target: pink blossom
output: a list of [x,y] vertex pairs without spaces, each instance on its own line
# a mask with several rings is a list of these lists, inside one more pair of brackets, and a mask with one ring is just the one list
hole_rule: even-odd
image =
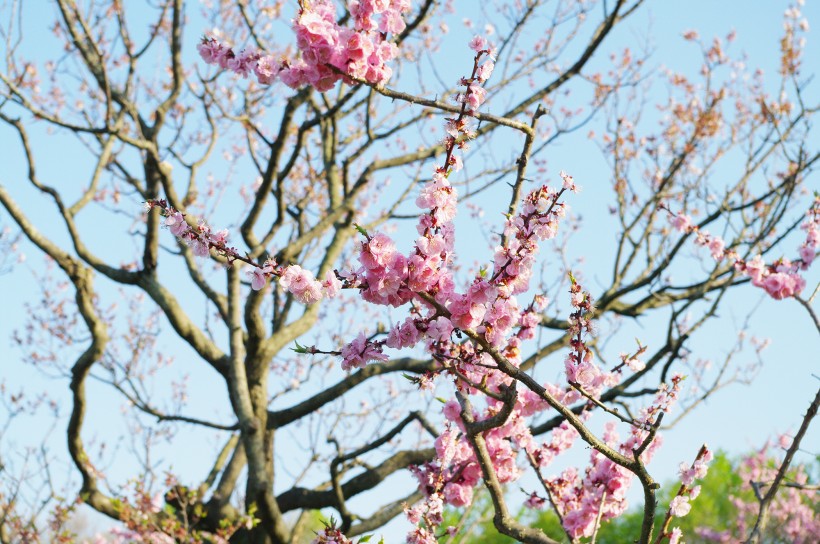
[[186,222],[182,213],[178,211],[175,211],[166,217],[164,222],[174,236],[181,237],[190,229]]
[[577,538],[591,535],[592,530],[591,528],[596,518],[596,512],[590,508],[573,510],[564,515],[564,528],[572,537]]
[[461,98],[464,103],[466,104],[468,111],[477,111],[480,106],[485,100],[487,91],[479,83],[474,81],[469,84],[467,91]]
[[486,312],[486,307],[482,304],[477,303],[468,295],[455,295],[448,306],[448,309],[451,313],[451,320],[454,326],[464,329],[470,329],[478,326],[481,322]]
[[523,416],[530,416],[547,409],[549,405],[538,394],[528,389],[527,389],[518,393],[517,411]]
[[476,77],[480,83],[484,83],[490,78],[494,68],[495,63],[490,60],[487,60],[481,65],[476,73]]
[[404,256],[395,251],[386,263],[386,267],[367,270],[366,275],[367,288],[362,291],[362,297],[367,301],[376,304],[390,305],[398,307],[409,301],[412,297],[412,293],[407,289],[408,279],[408,264]]
[[[335,4],[329,0],[315,0],[304,4],[293,24],[297,47],[301,53],[300,58],[277,62],[270,56],[258,52],[244,51],[237,53],[213,38],[205,37],[197,47],[205,63],[214,64],[245,77],[253,72],[261,84],[270,84],[278,77],[291,88],[310,85],[323,92],[332,89],[337,81],[353,77],[367,80],[370,84],[383,84],[391,76],[392,70],[388,65],[398,54],[398,48],[387,39],[388,34],[396,35],[406,27],[402,15],[411,9],[410,3],[404,0],[391,2],[364,0],[352,2],[350,9],[353,19],[353,28],[339,26],[336,22]],[[374,25],[372,17],[380,14],[379,25]]]
[[577,365],[572,359],[568,357],[565,362],[565,367],[567,375],[567,380],[571,383],[576,383],[584,389],[588,390],[595,387],[597,381],[601,375],[601,373],[597,366],[590,362],[584,361]]
[[193,251],[194,255],[198,257],[206,257],[210,255],[210,247],[206,239],[204,240],[200,238],[195,238],[190,241],[190,246]]
[[472,501],[473,495],[473,490],[471,486],[455,483],[448,483],[444,488],[444,494],[445,502],[456,507],[461,507],[469,505]]
[[443,413],[446,419],[453,421],[458,421],[461,417],[461,407],[459,403],[455,400],[451,400],[446,402],[443,409]]
[[434,341],[440,341],[440,342],[449,340],[454,329],[452,324],[449,319],[443,316],[440,316],[429,323],[426,333],[429,338]]
[[227,229],[223,229],[219,231],[210,235],[210,242],[215,245],[219,247],[223,247],[227,244],[227,240],[229,235],[229,231]]
[[535,337],[535,330],[541,321],[541,315],[533,311],[526,311],[521,316],[520,323],[521,329],[518,335],[522,340],[531,339]]
[[282,68],[280,64],[276,63],[272,57],[268,55],[264,55],[259,57],[253,69],[259,83],[264,84],[271,84],[275,80]]
[[685,463],[680,463],[679,473],[680,479],[682,484],[686,486],[691,486],[694,482],[696,478],[696,470]]
[[756,255],[752,260],[745,263],[745,273],[751,278],[753,285],[760,287],[763,285],[763,280],[766,270],[764,261],[760,255]]
[[368,341],[363,331],[350,343],[342,347],[341,354],[343,358],[342,369],[347,371],[353,368],[364,368],[367,362],[372,360],[381,361],[385,361],[389,359],[386,355],[382,353],[379,347]]
[[398,349],[414,346],[417,342],[419,337],[419,332],[414,319],[409,318],[401,324],[397,324],[391,328],[385,343],[389,348]]
[[777,300],[781,300],[792,296],[802,290],[800,283],[801,277],[792,274],[776,272],[768,275],[763,281],[763,287],[767,292],[771,296]]
[[353,541],[347,538],[342,532],[342,531],[335,526],[335,522],[331,519],[331,524],[326,526],[320,531],[316,533],[316,537],[311,542],[311,544],[353,544]]
[[383,33],[388,33],[396,35],[401,33],[406,27],[406,25],[400,11],[387,11],[382,16],[379,23],[379,31]]
[[566,171],[560,170],[559,174],[562,179],[563,183],[562,185],[564,189],[569,190],[575,193],[579,193],[580,189],[575,183],[573,177],[565,172]]
[[711,239],[708,245],[711,255],[715,260],[720,260],[724,257],[724,253],[725,241],[720,237],[716,236]]
[[682,536],[682,532],[679,527],[674,527],[669,536],[669,544],[679,544]]
[[366,242],[362,244],[362,250],[360,254],[359,260],[366,268],[371,270],[383,268],[389,265],[395,253],[395,246],[392,240],[386,234],[377,233]]
[[447,244],[443,236],[439,234],[431,234],[429,233],[424,236],[419,237],[416,241],[416,249],[424,256],[435,256],[440,257],[447,249]]
[[434,524],[441,524],[442,518],[444,503],[442,497],[437,493],[427,497],[427,507],[428,509],[427,516]]
[[418,524],[421,519],[422,514],[420,508],[416,507],[411,507],[413,508],[408,508],[404,511],[406,516],[408,520],[411,524]]
[[437,173],[430,182],[424,186],[416,200],[416,205],[421,208],[426,209],[435,210],[435,216],[437,220],[443,223],[449,222],[455,217],[456,211],[456,200],[457,194],[456,189],[452,187],[447,179],[442,175]]
[[533,492],[527,499],[525,502],[525,506],[532,509],[543,509],[547,502],[546,499],[540,497],[537,493]]
[[246,78],[250,73],[256,69],[257,65],[257,61],[260,55],[254,52],[243,50],[237,55],[235,55],[228,60],[227,65],[228,69],[244,78]]
[[266,285],[267,279],[264,273],[261,269],[255,267],[250,270],[251,280],[251,286],[253,290],[260,290]]
[[707,475],[708,471],[708,461],[704,460],[704,458],[699,458],[701,459],[697,459],[693,465],[694,472],[695,474],[695,478],[699,479],[703,479]]
[[408,263],[408,287],[415,292],[425,292],[429,290],[438,283],[443,263],[439,255],[430,256],[425,258],[420,255],[412,255]]
[[690,512],[691,508],[691,504],[689,502],[689,497],[687,496],[681,495],[674,497],[670,503],[669,510],[672,515],[678,517],[682,517],[686,515]]
[[815,257],[816,253],[816,248],[805,244],[799,248],[799,253],[804,269],[809,267],[813,261]]
[[315,280],[312,272],[304,269],[298,265],[291,265],[286,268],[279,280],[279,285],[286,291],[291,293],[301,302],[305,304],[311,304],[316,302],[322,298],[322,284]]
[[487,48],[487,44],[485,39],[479,35],[475,35],[469,42],[469,48],[476,52],[479,52]]
[[669,220],[673,227],[680,232],[686,233],[691,227],[691,220],[689,216],[685,214],[680,213],[680,214],[670,216]]
[[438,540],[435,535],[435,534],[422,527],[416,527],[408,533],[406,540],[407,544],[438,544]]
[[204,61],[209,64],[214,64],[223,65],[226,61],[225,59],[228,54],[233,55],[233,52],[226,46],[222,44],[212,37],[203,37],[201,41],[197,46],[197,50]]
[[435,441],[435,448],[438,461],[443,465],[449,464],[455,459],[456,447],[458,439],[458,435],[448,426]]
[[334,271],[326,271],[325,278],[321,283],[324,295],[329,298],[333,298],[341,291],[342,283],[337,277]]

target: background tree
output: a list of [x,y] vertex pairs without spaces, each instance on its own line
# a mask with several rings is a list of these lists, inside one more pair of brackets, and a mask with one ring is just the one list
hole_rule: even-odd
[[[642,465],[582,428],[590,414],[603,412],[624,422],[643,452],[661,424],[660,411],[676,395],[685,413],[741,374],[727,361],[709,372],[688,357],[688,341],[712,321],[729,291],[750,281],[776,298],[799,298],[817,323],[801,281],[814,255],[817,215],[807,181],[818,159],[801,62],[806,22],[796,5],[786,11],[779,75],[773,82],[729,55],[730,40],[684,36],[700,48],[700,71],[652,70],[634,48],[604,50],[618,29],[644,8],[645,1],[500,3],[475,16],[493,22],[471,51],[446,33],[448,5],[427,1],[378,3],[371,23],[361,4],[218,2],[201,10],[178,0],[159,1],[139,12],[122,2],[55,1],[52,31],[63,47],[39,51],[27,24],[43,25],[44,8],[7,2],[0,110],[5,146],[24,161],[27,175],[0,184],[3,220],[45,258],[32,266],[43,296],[27,305],[28,320],[15,337],[29,363],[66,384],[69,414],[58,422],[80,481],[78,499],[136,533],[186,538],[211,534],[260,542],[296,542],[317,509],[334,509],[348,538],[376,530],[425,497],[439,496],[472,464],[490,484],[499,530],[525,541],[550,541],[510,518],[483,440],[519,416],[518,399],[530,398],[533,416],[517,432],[561,451],[559,435],[575,428],[598,451],[642,481],[647,505],[642,540],[649,541],[655,484]],[[575,184],[547,161],[548,153],[575,132],[590,130],[612,166],[608,194],[610,215],[593,229],[617,234],[603,285],[585,279],[582,217],[570,215],[538,257],[531,251],[520,226],[542,221],[551,239],[565,209]],[[443,284],[410,286],[406,269],[393,287],[378,282],[390,267],[377,258],[393,251],[384,233],[428,259],[407,222],[418,222],[420,239],[449,241],[455,190],[458,194],[458,232],[482,232],[485,238],[441,249],[439,270],[461,293],[482,277],[494,290],[478,316],[458,313]],[[41,512],[59,494],[60,484],[47,476],[35,490],[22,485],[51,464],[47,449],[24,455],[4,453],[2,540],[33,538],[43,527]],[[468,443],[475,458],[446,474],[432,441],[444,435]],[[398,319],[428,343],[424,349],[384,354]],[[165,474],[212,448],[213,461],[198,482]],[[126,442],[104,440],[111,400],[125,407]],[[483,315],[513,299],[503,289],[524,292],[533,287],[507,326]],[[636,345],[623,342],[624,319],[663,322]],[[438,403],[417,389],[438,377],[440,396],[462,395],[444,422]],[[434,490],[387,483],[413,465],[423,480],[439,470]],[[85,157],[63,169],[50,168],[52,139]],[[8,391],[9,420],[39,404]],[[52,534],[62,534],[70,508],[63,504],[50,518]],[[221,32],[201,40],[188,27],[204,19]],[[331,55],[320,47],[327,36],[346,39]],[[472,374],[489,355],[489,382]],[[685,393],[678,393],[678,370],[691,375]],[[427,509],[420,531],[436,527]],[[377,52],[365,62],[355,55],[369,47]],[[528,464],[521,442],[518,463]]]

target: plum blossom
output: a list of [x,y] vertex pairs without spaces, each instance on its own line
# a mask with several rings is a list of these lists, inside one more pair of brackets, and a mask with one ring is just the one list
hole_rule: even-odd
[[681,544],[682,532],[680,528],[674,527],[669,536],[669,544]]
[[475,35],[469,42],[469,48],[478,53],[479,52],[487,48],[487,43],[485,39],[479,35]]
[[682,517],[686,515],[690,512],[691,508],[691,504],[689,502],[689,497],[680,495],[675,497],[674,497],[670,503],[670,511],[674,516],[678,517]]
[[749,277],[753,285],[763,289],[774,299],[781,300],[799,295],[805,287],[806,283],[800,272],[808,269],[814,259],[820,243],[820,196],[816,196],[812,206],[806,214],[807,219],[800,227],[806,231],[806,239],[798,249],[799,259],[793,262],[783,257],[772,264],[766,264],[760,255],[744,261],[733,249],[727,250],[725,241],[720,236],[714,236],[692,224],[689,216],[681,213],[676,214],[664,207],[669,213],[669,221],[675,229],[685,234],[696,233],[695,244],[708,247],[713,260],[720,261],[725,257],[732,258],[736,271]]
[[142,534],[136,531],[114,527],[109,531],[115,538],[115,542],[128,543],[163,544],[172,544],[176,541],[172,537],[164,533],[157,531],[153,531]]
[[297,264],[286,267],[279,280],[279,285],[286,291],[291,293],[301,302],[305,304],[311,304],[316,302],[322,298],[322,284],[316,281],[312,272],[303,268]]
[[630,355],[626,353],[621,353],[619,356],[623,364],[627,366],[631,370],[635,372],[639,372],[643,370],[646,366],[644,362],[637,357],[637,355]]
[[392,327],[384,344],[392,349],[400,349],[414,346],[418,341],[420,334],[414,319],[409,318],[402,323]]
[[713,237],[708,246],[711,255],[714,259],[719,261],[723,258],[724,254],[725,243],[722,238],[718,237]]
[[377,345],[370,342],[365,335],[364,332],[360,332],[356,339],[341,348],[342,364],[342,369],[347,371],[353,368],[363,368],[368,361],[386,361],[389,359],[381,350]]
[[581,189],[575,184],[573,176],[569,175],[565,171],[561,170],[559,174],[562,179],[563,185],[562,185],[565,190],[572,191],[574,193],[578,193]]
[[261,55],[253,68],[253,70],[260,84],[268,85],[273,83],[278,76],[282,68],[282,66],[275,61],[271,55]]
[[339,293],[342,288],[342,282],[337,277],[334,271],[328,270],[325,275],[325,279],[321,283],[324,295],[330,298],[334,298]]
[[481,65],[476,73],[476,78],[479,82],[484,83],[490,78],[495,66],[494,61],[488,60]]
[[424,186],[416,200],[416,204],[419,208],[432,210],[437,221],[444,223],[452,221],[456,214],[457,193],[456,189],[452,187],[445,176],[438,172],[433,177],[432,181],[428,183]]
[[397,36],[406,26],[403,17],[411,8],[409,0],[356,0],[349,5],[353,26],[340,26],[337,21],[335,4],[330,0],[314,0],[303,3],[293,24],[299,56],[291,59],[275,60],[273,56],[257,51],[244,50],[237,53],[214,37],[205,36],[196,49],[205,62],[246,77],[253,72],[260,84],[271,84],[277,79],[294,89],[308,84],[321,92],[331,90],[340,79],[350,83],[356,78],[373,85],[383,84],[393,75],[389,63],[398,56],[398,47],[387,39],[389,35]]
[[692,225],[690,217],[685,214],[681,213],[676,215],[670,215],[669,220],[672,225],[677,231],[687,233]]
[[476,112],[486,98],[486,89],[480,86],[479,81],[475,81],[468,84],[467,92],[459,96],[459,100],[465,104],[469,112]]
[[365,268],[369,270],[376,270],[388,267],[392,261],[393,257],[396,252],[394,243],[387,235],[378,233],[362,244],[362,250],[360,256],[360,261]]
[[776,272],[768,275],[763,281],[763,287],[769,295],[778,300],[791,297],[801,292],[805,286],[805,280],[795,272],[789,270],[785,272]]
[[174,236],[181,237],[190,229],[186,222],[182,213],[178,211],[175,211],[166,217],[164,222]]
[[531,509],[543,509],[547,503],[546,499],[542,498],[536,492],[532,492],[525,502],[525,506]]

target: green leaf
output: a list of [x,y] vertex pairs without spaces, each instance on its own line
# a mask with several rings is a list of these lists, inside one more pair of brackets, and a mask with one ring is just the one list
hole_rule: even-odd
[[367,238],[369,239],[370,237],[369,233],[367,232],[365,228],[358,224],[354,223],[353,225],[356,230],[361,234]]

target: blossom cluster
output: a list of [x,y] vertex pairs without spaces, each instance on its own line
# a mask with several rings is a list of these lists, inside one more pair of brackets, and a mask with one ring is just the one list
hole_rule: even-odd
[[[475,68],[471,77],[461,79],[460,84],[466,88],[465,92],[459,93],[455,96],[456,101],[463,104],[468,112],[476,112],[486,98],[486,89],[482,86],[489,78],[494,68],[494,50],[485,38],[477,35],[469,42],[469,47],[477,53]],[[478,60],[484,52],[489,57],[479,65]]]
[[[450,337],[456,328],[465,328],[502,319],[505,326],[493,329],[508,332],[516,323],[505,307],[492,305],[497,289],[488,281],[478,278],[464,294],[456,293],[451,265],[455,230],[453,224],[456,212],[457,192],[448,179],[451,173],[461,169],[461,161],[456,154],[457,149],[466,149],[473,134],[469,121],[469,111],[466,107],[461,114],[447,121],[447,135],[444,141],[446,156],[443,165],[435,169],[431,180],[422,187],[415,204],[425,212],[420,217],[417,227],[418,237],[411,252],[407,255],[400,252],[390,237],[382,233],[366,234],[358,255],[360,268],[340,273],[345,287],[358,288],[364,300],[374,304],[399,307],[416,300],[429,310],[427,315],[421,316],[419,312],[391,328],[387,340],[369,341],[361,335],[342,349],[343,359],[342,366],[346,369],[363,367],[368,360],[383,360],[384,346],[396,349],[412,347],[422,340],[441,358],[452,358]],[[490,51],[483,47],[476,52],[473,72],[468,81],[485,81],[476,75],[484,64],[479,63]],[[492,67],[484,72],[488,78]]]
[[435,534],[435,528],[442,524],[443,520],[443,514],[444,502],[440,492],[433,492],[426,496],[424,501],[414,506],[405,509],[405,514],[409,522],[416,526],[409,531],[406,537],[407,544],[436,544],[438,541]]
[[[701,489],[700,485],[695,485],[695,481],[705,478],[708,471],[708,464],[713,458],[713,453],[704,444],[699,451],[694,462],[690,465],[681,462],[679,473],[681,481],[681,485],[677,493],[670,502],[663,531],[667,530],[672,517],[684,517],[691,511],[691,501],[697,498]],[[681,529],[676,527],[661,536],[668,536],[670,544],[679,544],[683,535]]]
[[291,88],[309,85],[323,92],[332,89],[337,81],[362,80],[374,85],[384,84],[393,75],[389,64],[398,54],[398,47],[387,39],[388,35],[398,36],[405,28],[403,15],[411,9],[410,0],[351,0],[348,7],[352,18],[352,27],[338,25],[335,4],[330,0],[314,0],[300,3],[300,10],[292,25],[300,55],[297,59],[279,61],[261,52],[244,50],[238,53],[213,37],[205,37],[197,47],[204,61],[246,77],[252,72],[261,84],[269,84],[278,79]]
[[303,304],[312,304],[325,297],[332,298],[336,296],[342,287],[342,282],[338,279],[333,271],[328,271],[322,281],[317,280],[312,271],[305,269],[298,265],[280,266],[272,259],[267,259],[262,265],[240,254],[237,249],[227,244],[229,233],[226,228],[215,233],[207,223],[201,221],[193,225],[189,224],[184,214],[170,205],[163,199],[157,199],[146,202],[146,210],[158,209],[164,218],[164,224],[171,233],[191,248],[195,256],[208,257],[212,251],[226,259],[229,266],[239,260],[251,266],[249,274],[252,289],[259,290],[264,288],[269,278],[278,278],[279,287],[292,294]]
[[[477,274],[464,290],[458,290],[450,266],[453,256],[457,194],[448,177],[462,167],[456,151],[465,148],[473,134],[468,120],[485,96],[478,90],[493,66],[481,60],[491,49],[479,38],[470,43],[476,53],[473,74],[460,82],[466,89],[459,100],[464,104],[461,115],[447,120],[444,164],[437,168],[415,202],[424,211],[417,225],[418,236],[410,253],[405,256],[387,234],[365,232],[358,256],[359,268],[339,273],[345,287],[358,289],[364,301],[398,308],[412,303],[409,317],[391,327],[385,339],[369,338],[363,333],[341,349],[342,369],[363,368],[368,362],[387,360],[384,348],[401,349],[416,346],[420,341],[441,367],[437,372],[450,375],[461,395],[486,394],[486,408],[471,415],[476,422],[495,417],[504,407],[503,393],[512,381],[483,346],[490,345],[513,366],[521,365],[521,342],[534,338],[547,298],[537,295],[530,304],[520,305],[517,296],[528,291],[540,243],[555,237],[568,208],[561,200],[565,192],[580,190],[571,176],[561,171],[561,188],[544,185],[529,192],[521,203],[519,212],[508,217],[490,269]],[[435,440],[436,459],[412,469],[426,498],[422,503],[406,509],[407,518],[416,526],[408,536],[408,542],[433,542],[444,504],[462,507],[470,504],[483,471],[468,437],[459,402],[451,400],[443,408],[449,427]],[[516,460],[522,451],[539,468],[548,466],[556,456],[570,448],[580,434],[568,421],[554,429],[548,442],[537,444],[526,419],[549,408],[547,401],[529,388],[518,394],[507,421],[482,433],[491,466],[500,484],[515,481],[521,474]],[[625,493],[633,474],[596,452],[585,477],[566,473],[553,483],[557,501],[566,512],[565,526],[575,535],[590,535],[603,502],[606,520],[626,509]],[[593,362],[592,353],[585,343],[594,313],[591,296],[571,277],[571,352],[566,365],[569,386],[561,387],[548,383],[543,386],[556,401],[568,406],[586,397],[595,398],[605,388],[618,384],[620,372],[604,372]],[[648,460],[659,443],[648,434],[657,414],[667,408],[678,392],[680,377],[675,377],[671,388],[662,387],[654,404],[634,423],[629,437],[620,446],[613,425],[605,438],[630,455],[641,446],[644,460]],[[636,356],[624,358],[623,366],[638,371],[642,365]],[[474,340],[466,342],[453,340],[464,333]],[[580,418],[586,419],[590,413],[585,410]]]
[[[582,476],[575,467],[569,467],[559,474],[546,479],[544,483],[550,500],[561,518],[563,528],[572,539],[591,536],[600,522],[615,518],[623,513],[627,507],[626,493],[634,477],[633,473],[612,461],[596,449],[591,449],[590,463]],[[661,444],[659,437],[650,435],[650,429],[659,422],[660,414],[668,412],[678,396],[682,379],[679,374],[671,377],[671,386],[662,384],[651,404],[644,408],[630,427],[629,436],[621,442],[614,422],[607,423],[602,437],[605,443],[631,458],[639,451],[642,462],[649,462]],[[541,508],[547,504],[547,500],[534,492],[526,502],[528,507]]]
[[227,245],[229,233],[226,228],[215,233],[205,222],[198,222],[193,225],[188,223],[184,214],[171,206],[164,199],[148,200],[145,204],[145,210],[159,209],[164,217],[164,224],[171,233],[190,247],[195,256],[202,257],[209,257],[212,250],[228,259],[229,263],[241,258],[236,248]]
[[619,379],[618,374],[614,372],[605,373],[594,363],[592,350],[585,343],[584,336],[592,332],[593,303],[591,295],[582,288],[572,275],[570,288],[571,298],[571,305],[574,309],[569,320],[570,325],[569,330],[571,351],[565,359],[565,369],[568,382],[574,386],[581,388],[588,395],[597,396],[606,387],[611,387],[618,384]]
[[799,295],[807,283],[800,272],[807,270],[814,260],[820,246],[820,195],[816,195],[812,206],[807,213],[807,220],[801,225],[801,229],[806,231],[806,238],[799,248],[799,258],[793,261],[783,257],[767,265],[759,254],[749,260],[742,259],[734,249],[726,248],[726,242],[719,236],[713,235],[693,224],[691,219],[687,214],[669,212],[669,221],[673,228],[685,234],[696,234],[695,243],[708,248],[714,260],[731,259],[737,271],[749,277],[753,285],[763,289],[773,298],[779,300]]
[[[582,477],[574,467],[546,481],[549,498],[561,514],[565,530],[574,537],[590,536],[598,522],[616,517],[626,509],[626,492],[634,475],[593,448],[590,465]],[[503,424],[482,433],[493,469],[500,484],[515,481],[521,474],[515,458],[523,451],[537,469],[548,466],[558,455],[571,447],[580,434],[567,420],[552,431],[550,440],[538,445],[532,435],[526,418],[549,408],[547,402],[532,390],[524,390],[518,396],[511,414]],[[436,459],[414,470],[422,491],[429,497],[437,495],[448,504],[459,507],[471,504],[474,489],[481,481],[481,469],[475,453],[468,441],[459,403],[452,399],[444,405],[444,415],[455,427],[450,426],[436,441]],[[648,462],[661,443],[657,436],[650,436],[650,431],[657,422],[660,414],[668,411],[678,396],[682,376],[673,375],[670,386],[662,385],[651,405],[643,409],[631,426],[629,436],[620,445],[614,424],[607,425],[604,441],[631,458],[641,448],[641,460]],[[473,387],[460,387],[465,392],[476,392],[478,382],[484,383],[489,393],[498,393],[509,378],[489,369],[491,361],[484,353],[478,358],[485,363],[472,366],[466,362],[474,359],[477,355],[462,344],[454,359],[458,360],[458,376],[468,378]],[[573,278],[571,296],[578,315],[577,334],[573,335],[573,361],[577,359],[577,353],[590,353],[580,332],[588,328],[589,296]],[[586,371],[598,381],[584,383],[597,395],[603,385],[612,386],[619,382],[619,374],[602,372],[584,355]],[[544,388],[562,404],[569,405],[582,398],[575,382],[564,388],[548,383]],[[489,396],[485,412],[472,414],[475,421],[493,417],[502,407],[502,401]],[[525,503],[531,507],[542,507],[548,500],[533,492]],[[514,336],[505,340],[516,345],[521,338]],[[516,361],[514,351],[506,349],[512,361]],[[584,411],[581,417],[585,421],[591,413]],[[411,521],[419,516],[410,511]],[[575,375],[568,371],[568,378]]]

